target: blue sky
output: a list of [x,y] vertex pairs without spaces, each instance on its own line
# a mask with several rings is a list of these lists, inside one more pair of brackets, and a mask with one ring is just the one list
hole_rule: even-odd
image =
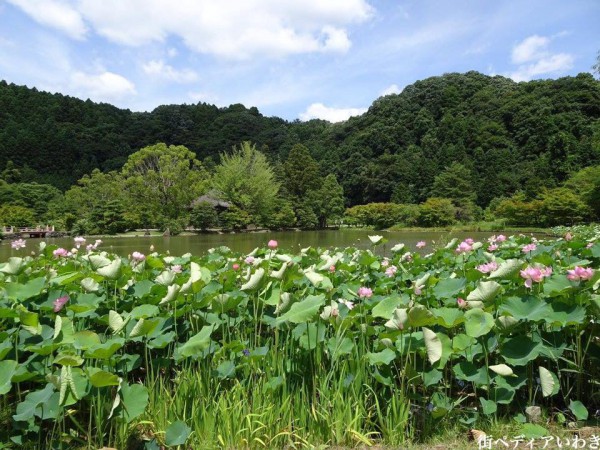
[[600,0],[406,0],[55,0],[0,0],[0,78],[17,84],[109,103],[136,111],[150,111],[159,105],[205,102],[224,107],[234,103],[257,107],[264,115],[303,120],[318,117],[336,122],[361,113],[379,96],[398,92],[417,80],[446,73],[476,70],[489,75],[505,75],[517,81],[565,76],[590,71],[600,47]]

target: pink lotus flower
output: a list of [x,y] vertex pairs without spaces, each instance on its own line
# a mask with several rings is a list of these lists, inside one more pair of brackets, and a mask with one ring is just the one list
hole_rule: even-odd
[[587,247],[588,249],[594,246],[594,242],[590,242],[586,245],[586,249]]
[[172,265],[171,271],[175,273],[182,273],[182,266],[178,264],[173,266]]
[[336,269],[335,265],[331,265],[329,268],[329,272],[333,273],[337,270]]
[[240,269],[240,265],[238,263],[234,263],[232,266],[232,268],[235,272],[236,271]]
[[527,288],[532,288],[532,282],[540,283],[544,277],[549,277],[552,273],[552,267],[533,267],[529,266],[525,269],[520,271],[520,276],[525,279],[525,283],[524,283]]
[[498,268],[498,264],[494,261],[491,261],[491,262],[477,266],[477,268],[476,269],[482,273],[489,273],[494,271]]
[[463,241],[466,243],[471,246],[474,244],[474,240],[471,238],[467,238]]
[[63,248],[59,248],[53,251],[53,256],[56,257],[65,257],[69,256],[69,252],[65,249]]
[[522,252],[525,253],[531,252],[536,250],[537,248],[536,244],[533,243],[525,245],[522,249]]
[[57,313],[62,310],[62,309],[67,302],[68,302],[69,298],[68,296],[64,296],[56,299],[53,303],[53,310],[56,314]]
[[25,248],[26,246],[26,241],[23,239],[19,239],[11,242],[11,245],[12,249],[16,249],[17,250],[21,248]]
[[572,234],[569,232],[567,232],[564,237],[565,240],[567,241],[571,241],[573,238]]
[[359,297],[364,298],[369,298],[371,297],[373,293],[371,289],[367,287],[361,287],[358,289],[358,293]]
[[131,256],[132,260],[137,263],[139,263],[145,260],[145,255],[139,252],[135,251],[134,251]]
[[417,295],[417,296],[422,294],[422,290],[423,286],[414,284],[416,285],[413,286],[414,294]]
[[567,273],[568,273],[567,278],[572,281],[583,281],[588,280],[592,278],[594,274],[594,270],[591,268],[585,268],[577,266],[572,270],[568,270]]
[[498,249],[498,245],[494,244],[492,244],[487,247],[488,252],[489,251],[492,252]]
[[403,262],[408,261],[408,262],[412,261],[413,258],[410,252],[406,252],[406,253],[402,255],[401,260]]
[[74,241],[77,248],[78,248],[86,243],[86,239],[80,236],[78,236],[74,238]]
[[269,249],[273,250],[277,248],[278,246],[278,242],[275,240],[270,240],[267,245]]
[[397,271],[397,267],[393,265],[389,267],[388,267],[385,272],[385,275],[391,278],[394,277]]
[[473,244],[470,244],[465,240],[458,245],[455,251],[460,254],[461,253],[465,253],[473,250],[472,245]]
[[389,261],[387,258],[385,259],[381,262],[381,266],[384,267],[390,266],[389,265]]
[[425,241],[419,241],[418,243],[417,241],[416,247],[418,248],[422,248],[426,246],[427,245]]
[[458,307],[462,309],[466,308],[468,304],[467,303],[465,300],[461,298],[457,298],[457,303]]
[[245,263],[248,264],[253,264],[255,260],[253,256],[247,256],[245,259]]
[[507,237],[501,234],[496,237],[496,242],[502,242],[506,241]]

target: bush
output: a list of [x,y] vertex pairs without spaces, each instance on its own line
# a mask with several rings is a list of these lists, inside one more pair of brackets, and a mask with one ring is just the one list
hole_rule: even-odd
[[208,228],[213,227],[218,225],[218,214],[213,205],[207,202],[201,202],[193,208],[190,214],[190,223],[194,228],[199,229],[205,230]]
[[5,226],[26,227],[35,225],[35,214],[33,210],[22,206],[12,205],[5,205],[0,208],[0,224]]
[[229,229],[238,230],[245,228],[252,223],[252,219],[250,215],[246,212],[235,206],[231,206],[228,210],[221,212],[219,216],[219,221],[223,228]]
[[425,226],[443,226],[452,224],[455,222],[456,212],[456,208],[450,199],[433,197],[426,200],[426,202],[420,205],[420,213],[419,224]]

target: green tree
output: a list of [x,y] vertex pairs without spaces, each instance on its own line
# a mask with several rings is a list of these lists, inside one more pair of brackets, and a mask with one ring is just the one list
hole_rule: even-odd
[[344,201],[343,188],[337,181],[335,175],[329,173],[325,178],[319,188],[314,190],[308,191],[306,195],[306,204],[311,207],[317,219],[319,228],[325,228],[330,220],[340,219],[344,213]]
[[509,198],[500,200],[492,212],[498,217],[506,219],[510,224],[523,226],[532,225],[539,225],[543,223],[542,202],[538,200],[532,200],[528,201],[524,193],[519,192]]
[[[78,230],[83,230],[87,233],[106,233],[111,234],[123,231],[132,223],[128,214],[133,208],[124,206],[127,200],[123,188],[124,182],[122,176],[116,172],[103,173],[96,168],[91,174],[85,175],[65,193],[64,198],[58,198],[50,203],[48,207],[48,216],[56,223],[60,223],[68,229],[70,223],[79,223]],[[76,220],[67,219],[70,215],[76,215]]]
[[565,182],[565,186],[578,194],[581,199],[585,202],[592,212],[595,219],[600,219],[600,165],[595,166],[591,166],[583,169],[574,174]]
[[245,140],[238,148],[234,147],[231,154],[221,154],[221,164],[216,168],[212,181],[212,186],[220,197],[228,201],[251,216],[256,223],[263,224],[269,222],[269,216],[273,210],[279,189],[279,184],[276,180],[272,169],[263,153],[259,152],[254,145]]
[[456,208],[450,199],[433,197],[426,200],[424,203],[420,205],[420,214],[419,223],[425,226],[443,226],[451,224],[455,222]]
[[580,222],[585,218],[589,217],[589,211],[585,203],[581,200],[579,196],[569,189],[564,187],[548,190],[542,194],[542,213],[544,217],[544,221],[546,225],[572,225]]
[[471,171],[461,164],[455,162],[434,178],[434,182],[431,192],[432,196],[440,198],[447,198],[452,200],[456,204],[470,201],[471,202],[475,201],[476,195],[473,185]]
[[297,198],[303,198],[309,190],[313,190],[318,187],[319,179],[319,172],[320,168],[318,163],[310,154],[308,148],[301,144],[297,144],[292,147],[284,164],[285,186],[290,195]]
[[122,172],[125,179],[126,193],[134,210],[138,211],[141,216],[153,215],[155,224],[173,219],[177,220],[185,215],[193,200],[206,191],[208,176],[202,165],[196,158],[195,154],[183,146],[168,146],[162,142],[154,145],[146,147],[131,155],[124,166]]
[[0,224],[4,226],[27,227],[36,225],[34,210],[22,206],[12,205],[4,205],[0,207]]
[[192,209],[190,213],[190,222],[192,226],[197,229],[205,230],[218,224],[218,215],[216,210],[213,205],[208,202],[200,202],[199,204],[195,205]]

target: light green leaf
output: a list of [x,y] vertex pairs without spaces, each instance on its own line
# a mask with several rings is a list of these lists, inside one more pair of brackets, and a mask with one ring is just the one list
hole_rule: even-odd
[[109,319],[109,326],[114,334],[118,333],[122,330],[126,323],[126,322],[116,311],[112,310],[110,310],[108,315]]
[[97,269],[97,273],[102,276],[108,279],[115,279],[119,277],[120,270],[121,266],[121,259],[117,257],[117,258],[107,265]]
[[441,359],[442,353],[442,344],[436,333],[429,329],[430,328],[423,327],[423,335],[426,347],[428,358],[430,363],[433,364]]
[[491,314],[480,309],[470,309],[465,314],[465,331],[467,335],[475,338],[487,334],[494,326],[494,320]]
[[82,279],[80,283],[83,289],[87,292],[94,292],[98,291],[100,287],[99,283],[94,280],[93,278],[89,277]]
[[394,311],[391,319],[385,323],[385,327],[394,330],[403,330],[406,326],[408,322],[408,316],[406,308],[398,308],[394,310]]
[[587,420],[589,415],[588,412],[587,408],[583,405],[583,403],[579,401],[575,401],[571,400],[569,404],[569,408],[578,420]]
[[18,365],[17,361],[11,360],[7,360],[3,361],[0,361],[0,395],[4,395],[10,391],[12,386],[11,383],[11,379],[15,372]]
[[478,287],[467,296],[467,301],[480,301],[486,303],[494,299],[501,290],[501,285],[494,281],[484,281],[479,283]]
[[325,303],[325,295],[321,294],[316,296],[309,296],[299,302],[294,303],[287,312],[280,317],[279,321],[288,321],[294,323],[304,323],[316,316],[319,310]]
[[383,318],[387,320],[392,318],[394,311],[402,302],[402,298],[396,295],[391,296],[386,298],[379,302],[375,306],[372,310],[372,317],[378,317]]
[[241,290],[243,291],[248,290],[252,290],[256,289],[259,285],[265,273],[265,271],[263,268],[259,268],[251,276],[247,283],[246,283],[241,286]]
[[201,331],[192,337],[178,349],[178,352],[181,357],[189,357],[200,353],[209,347],[211,341],[210,337],[212,332],[214,328],[213,325],[205,325],[201,330]]
[[552,372],[541,366],[540,365],[539,370],[540,383],[542,388],[542,396],[547,397],[553,395],[555,387],[555,380],[553,376]]
[[191,428],[187,426],[185,422],[181,421],[176,421],[171,424],[166,430],[165,437],[165,444],[168,446],[173,446],[184,445],[188,438],[191,432]]
[[495,365],[489,366],[489,369],[498,374],[505,377],[513,376],[514,374],[512,369],[508,366],[504,364],[497,364],[499,365]]
[[520,260],[514,259],[510,259],[501,263],[496,270],[490,273],[488,278],[493,279],[499,279],[508,278],[515,274],[519,270],[523,264]]

